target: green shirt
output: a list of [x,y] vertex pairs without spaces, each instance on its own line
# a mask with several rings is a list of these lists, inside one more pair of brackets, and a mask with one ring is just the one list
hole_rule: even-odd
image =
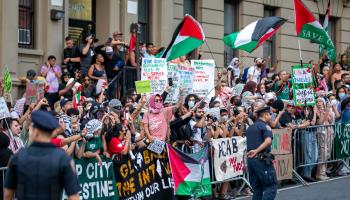
[[[96,152],[98,150],[103,148],[103,146],[102,142],[101,137],[95,137],[91,140],[86,142],[85,152],[89,151],[92,152]],[[81,148],[82,144],[82,141],[79,141],[79,145]]]
[[287,81],[283,86],[283,88],[282,90],[281,88],[282,86],[280,86],[278,85],[279,81],[277,82],[275,82],[274,87],[274,92],[276,93],[277,99],[282,100],[288,100],[290,99],[291,85],[293,85],[289,82],[291,81]]

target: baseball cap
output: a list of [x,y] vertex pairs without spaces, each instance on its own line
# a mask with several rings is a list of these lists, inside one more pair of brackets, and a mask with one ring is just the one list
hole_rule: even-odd
[[70,100],[66,98],[65,98],[61,100],[60,103],[60,107],[63,108]]

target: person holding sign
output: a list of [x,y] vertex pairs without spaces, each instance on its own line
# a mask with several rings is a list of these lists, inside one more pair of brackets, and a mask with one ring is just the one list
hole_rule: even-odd
[[149,101],[149,108],[148,112],[144,114],[143,121],[144,125],[144,129],[147,137],[150,141],[151,142],[155,139],[162,140],[160,141],[165,141],[167,138],[168,129],[169,123],[176,109],[182,107],[183,101],[183,89],[180,89],[180,98],[176,106],[168,107],[164,108],[163,101],[162,97],[158,94],[151,96],[150,100]]

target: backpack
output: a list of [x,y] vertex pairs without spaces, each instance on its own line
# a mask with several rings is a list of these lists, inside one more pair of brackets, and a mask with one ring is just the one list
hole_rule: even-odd
[[249,67],[244,68],[243,74],[241,80],[242,82],[246,83],[248,78],[248,70],[249,70],[251,66],[247,66]]

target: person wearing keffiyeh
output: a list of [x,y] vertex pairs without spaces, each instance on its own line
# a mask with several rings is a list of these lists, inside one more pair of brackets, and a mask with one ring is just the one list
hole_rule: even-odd
[[20,137],[21,130],[21,126],[18,120],[14,119],[5,119],[3,123],[3,127],[5,127],[5,131],[4,132],[8,137],[10,141],[9,149],[14,153],[15,153],[20,149],[24,147],[24,145]]

